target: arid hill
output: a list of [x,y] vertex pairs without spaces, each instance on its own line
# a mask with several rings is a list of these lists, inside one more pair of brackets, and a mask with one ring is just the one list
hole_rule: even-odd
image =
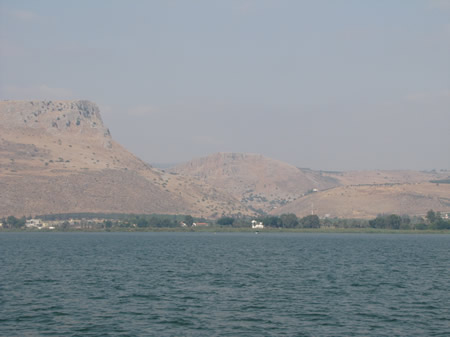
[[423,183],[400,184],[364,185],[353,185],[343,186],[324,191],[309,194],[283,207],[276,209],[272,214],[294,213],[298,216],[305,216],[313,213],[323,217],[360,218],[371,218],[375,217],[379,214],[392,214],[425,215],[428,210],[432,209],[443,212],[450,212],[450,184],[439,184],[423,182]]
[[381,213],[414,214],[423,214],[430,209],[446,212],[450,212],[450,184],[436,184],[429,181],[450,178],[450,171],[424,172],[402,170],[392,171],[359,171],[335,172],[300,169],[291,165],[255,154],[219,153],[178,166],[167,172],[153,168],[129,152],[113,140],[108,129],[103,124],[98,107],[89,101],[2,101],[0,107],[0,217],[11,215],[19,216],[52,213],[95,212],[187,214],[198,216],[213,217],[237,214],[251,214],[255,211],[277,214],[292,213],[303,216],[313,212],[322,216],[358,218],[369,218]]
[[424,214],[428,210],[450,211],[450,184],[431,184],[430,180],[449,179],[449,171],[423,172],[408,170],[373,170],[340,172],[316,171],[309,169],[300,169],[285,163],[254,154],[218,153],[207,157],[197,159],[172,169],[173,171],[183,175],[194,177],[231,194],[251,208],[274,214],[291,213],[303,216],[313,213],[323,216],[358,218],[369,218],[381,213],[416,214]]
[[103,124],[98,107],[93,103],[86,101],[1,101],[0,106],[0,216],[14,215],[18,216],[51,213],[90,212],[102,212],[188,214],[200,216],[219,216],[223,214],[249,213],[233,196],[191,178],[187,178],[155,169],[148,165],[126,150],[112,139],[109,131]]
[[256,154],[234,153],[217,153],[206,157],[197,159],[173,168],[171,171],[198,179],[221,190],[226,191],[241,200],[243,204],[257,210],[268,212],[280,206],[288,203],[302,196],[309,191],[315,189],[322,190],[341,185],[336,178],[324,175],[320,172],[307,169],[300,169],[289,164]]
[[428,182],[431,180],[449,178],[450,172],[446,171],[425,171],[403,170],[363,170],[361,171],[355,171],[333,172],[322,171],[322,175],[338,180],[341,185],[367,185],[400,184],[405,183],[407,184]]

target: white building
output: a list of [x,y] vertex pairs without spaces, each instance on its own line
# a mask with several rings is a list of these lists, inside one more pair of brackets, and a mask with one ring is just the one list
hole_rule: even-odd
[[44,225],[43,224],[40,219],[28,219],[30,220],[26,220],[25,226],[28,228],[40,228]]
[[210,224],[206,223],[201,223],[199,222],[195,223],[195,221],[192,225],[192,227],[201,226],[207,226]]
[[252,229],[263,229],[264,227],[263,223],[261,222],[255,221],[257,220],[252,220]]

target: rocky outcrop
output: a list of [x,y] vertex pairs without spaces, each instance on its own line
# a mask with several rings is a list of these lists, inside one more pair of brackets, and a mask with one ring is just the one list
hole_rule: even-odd
[[89,129],[94,129],[98,130],[105,136],[109,136],[109,131],[104,126],[99,112],[99,108],[94,103],[87,101],[1,101],[0,104],[0,125],[5,128],[18,128],[22,127],[38,129],[44,129],[48,131],[55,129],[63,132],[69,130],[85,131]]
[[312,210],[321,216],[354,217],[373,217],[380,213],[421,214],[432,208],[436,211],[450,211],[450,184],[432,184],[428,182],[449,178],[449,172],[383,171],[328,172],[303,169],[256,154],[228,153],[219,153],[178,166],[169,173],[153,168],[116,143],[102,120],[98,106],[88,101],[1,101],[0,109],[0,217],[72,212],[103,212],[189,214],[208,217],[238,214],[252,214],[256,211],[278,214],[295,213],[300,216],[310,214]]
[[0,192],[0,216],[16,215],[16,216],[52,213],[85,212],[104,212],[189,214],[203,216],[219,216],[223,214],[248,213],[238,200],[226,193],[215,189],[194,179],[166,173],[153,168],[129,152],[113,140],[101,117],[99,109],[95,104],[88,101],[2,101],[0,105]]
[[56,136],[73,136],[76,134],[87,136],[96,136],[103,139],[103,145],[107,147],[111,147],[111,137],[109,129],[104,126],[98,106],[91,102],[84,100],[79,101],[4,101],[0,102],[0,127],[4,129],[16,132],[19,129],[24,128],[52,134]]

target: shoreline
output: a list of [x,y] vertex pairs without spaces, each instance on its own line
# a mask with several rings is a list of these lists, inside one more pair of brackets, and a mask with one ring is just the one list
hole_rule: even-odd
[[403,230],[363,228],[318,228],[314,229],[310,228],[266,228],[257,230],[249,228],[237,228],[215,227],[207,228],[135,228],[87,229],[70,229],[66,230],[56,229],[0,229],[0,233],[71,233],[122,233],[126,232],[133,233],[147,232],[174,233],[256,233],[260,234],[269,233],[302,233],[345,234],[431,234],[437,234],[450,235],[450,230],[417,230],[407,229]]

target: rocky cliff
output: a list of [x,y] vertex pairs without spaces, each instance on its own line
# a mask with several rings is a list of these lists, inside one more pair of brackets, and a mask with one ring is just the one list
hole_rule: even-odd
[[98,107],[89,101],[1,101],[0,106],[0,191],[2,197],[0,201],[0,216],[15,215],[32,215],[50,213],[89,212],[101,212],[189,214],[201,216],[218,216],[222,214],[249,213],[234,197],[196,180],[154,169],[126,150],[112,139],[109,131],[103,123]]
[[300,216],[310,214],[312,210],[321,216],[354,217],[371,218],[380,213],[423,214],[429,209],[450,212],[450,184],[431,184],[430,180],[449,179],[449,171],[428,172],[406,171],[369,171],[329,172],[300,169],[291,165],[256,154],[228,153],[219,153],[181,165],[168,172],[153,168],[116,143],[102,120],[98,107],[89,101],[2,101],[0,105],[0,217],[11,215],[21,216],[51,213],[94,212],[189,214],[208,217],[238,214],[252,214],[256,211],[278,214],[293,212]]

